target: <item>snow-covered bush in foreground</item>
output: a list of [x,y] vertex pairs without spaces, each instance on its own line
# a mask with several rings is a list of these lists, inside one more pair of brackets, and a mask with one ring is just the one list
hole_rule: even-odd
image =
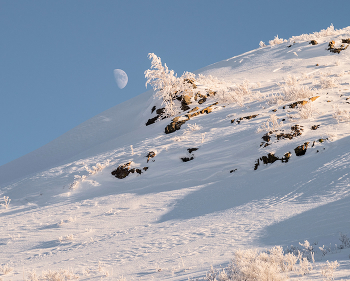
[[[218,270],[212,267],[206,275],[205,280],[210,281],[257,281],[269,281],[273,280],[278,281],[290,279],[290,274],[299,275],[302,277],[308,274],[313,270],[313,266],[307,256],[307,246],[310,246],[309,251],[312,247],[307,240],[305,243],[300,245],[306,248],[303,252],[297,251],[297,254],[291,253],[285,254],[281,246],[276,246],[268,251],[260,252],[256,250],[240,250],[235,252],[234,257],[231,262],[226,268]],[[324,280],[334,280],[333,275],[335,270],[339,265],[337,261],[331,262],[327,261],[326,265],[322,267],[321,274],[324,278]],[[314,264],[313,253],[311,249],[311,259]]]
[[[212,268],[207,274],[206,279],[209,281],[227,281],[231,280],[244,281],[262,280],[260,281],[281,280],[289,280],[288,272],[292,271],[297,272],[301,275],[305,275],[309,270],[311,265],[306,258],[302,258],[300,254],[298,257],[290,253],[284,254],[282,247],[277,246],[266,252],[259,252],[256,250],[240,250],[235,252],[234,257],[228,267],[219,271]],[[299,260],[299,264],[297,265],[298,260]]]
[[61,281],[78,279],[79,277],[70,270],[65,270],[61,269],[57,271],[50,271],[52,270],[45,271],[44,270],[40,276],[37,275],[35,270],[29,272],[28,275],[28,281],[37,281],[42,280],[57,281]]

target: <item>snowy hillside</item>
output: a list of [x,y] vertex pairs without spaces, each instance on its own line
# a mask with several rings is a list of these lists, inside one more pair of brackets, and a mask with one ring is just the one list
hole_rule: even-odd
[[[171,83],[156,87],[162,78],[153,79],[155,90],[150,90],[131,100],[110,109],[87,121],[36,151],[0,167],[0,280],[100,280],[186,280],[190,279],[227,280],[220,268],[230,269],[229,263],[239,250],[255,249],[262,251],[277,246],[283,247],[285,254],[303,254],[295,266],[298,270],[288,273],[291,279],[331,280],[331,262],[338,261],[339,266],[334,273],[335,280],[350,279],[350,181],[349,176],[350,154],[350,47],[350,27],[336,31],[332,26],[325,30],[284,40],[277,37],[268,44],[260,43],[260,48],[178,77],[168,75]],[[304,256],[313,269],[301,270]],[[165,101],[166,90],[173,96]],[[156,72],[148,72],[153,78]]]

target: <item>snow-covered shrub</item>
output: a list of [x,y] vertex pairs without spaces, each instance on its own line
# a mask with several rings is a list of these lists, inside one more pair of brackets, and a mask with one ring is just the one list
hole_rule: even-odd
[[60,281],[61,281],[78,279],[79,277],[70,270],[65,270],[61,269],[57,271],[50,271],[52,270],[44,271],[43,271],[41,276],[40,276],[38,280]]
[[266,44],[262,41],[260,41],[259,44],[260,48],[266,47]]
[[308,88],[307,86],[302,86],[295,85],[291,86],[285,86],[282,88],[282,92],[284,96],[284,100],[286,101],[290,101],[295,100],[307,98],[311,97],[314,93],[313,89]]
[[334,277],[333,277],[335,269],[338,267],[339,267],[339,263],[337,261],[331,262],[330,263],[327,259],[327,265],[322,268],[322,275],[326,278],[323,280],[328,281],[334,280]]
[[149,53],[148,56],[151,61],[151,68],[144,72],[146,79],[147,77],[146,88],[149,83],[153,88],[155,92],[155,97],[162,98],[162,104],[165,109],[164,116],[172,116],[177,113],[174,101],[179,93],[190,93],[193,89],[193,85],[186,81],[193,81],[195,77],[194,73],[186,72],[179,78],[176,75],[173,70],[169,70],[166,64],[162,65],[161,59],[153,53]]
[[3,203],[0,205],[3,205],[7,210],[11,201],[8,196],[4,196],[3,199]]
[[322,89],[329,88],[337,87],[338,86],[338,82],[335,78],[331,77],[328,77],[322,78],[322,76],[319,82],[320,85]]
[[301,119],[307,119],[312,118],[315,113],[316,113],[316,110],[311,102],[309,102],[304,105],[299,105],[298,108],[299,111],[298,114]]
[[269,42],[269,45],[273,46],[276,45],[281,44],[285,42],[287,42],[287,40],[282,39],[284,38],[279,38],[277,34],[272,41],[271,39]]
[[334,106],[333,109],[334,109],[334,113],[333,113],[332,117],[336,119],[338,123],[343,122],[350,121],[350,112],[347,110],[342,110],[338,107],[340,106]]
[[176,97],[176,93],[177,91],[176,86],[178,83],[178,79],[175,74],[173,70],[169,70],[166,64],[162,65],[161,58],[156,56],[154,53],[149,53],[148,56],[151,61],[151,68],[145,71],[145,77],[147,78],[146,85],[150,84],[156,92],[155,95],[157,97],[161,97],[163,101],[163,105],[165,106],[165,113],[167,116],[171,116],[175,114],[174,104],[174,100]]
[[223,89],[218,90],[217,93],[218,101],[226,103],[230,103],[232,102],[236,103],[240,106],[243,106],[247,97],[251,98],[251,93],[250,88],[249,81],[245,79],[241,84],[236,84],[232,86],[229,86]]
[[314,263],[314,250],[313,246],[308,242],[310,241],[305,240],[304,243],[299,242],[299,245],[303,247],[304,248],[303,251],[303,257],[306,257],[309,261],[313,261]]
[[304,34],[297,36],[292,36],[289,40],[290,42],[294,42],[294,41],[298,42],[314,40],[315,39],[329,36],[334,35],[340,34],[347,31],[350,31],[349,27],[343,29],[337,30],[334,27],[332,23],[327,29],[324,29],[318,32],[316,32],[308,34]]
[[310,267],[306,258],[300,261],[299,265],[297,266],[298,257],[290,253],[285,255],[281,246],[277,246],[266,252],[259,252],[253,249],[247,250],[240,250],[236,251],[232,260],[229,266],[221,270],[217,270],[212,267],[206,276],[206,280],[211,281],[253,281],[257,280],[261,281],[280,280],[289,280],[288,272],[292,271],[296,271],[303,274],[310,270]]
[[338,247],[341,249],[350,247],[350,240],[347,236],[346,234],[340,233],[340,237],[339,240],[340,240],[342,244]]
[[260,126],[257,130],[257,132],[265,131],[266,132],[275,131],[282,127],[283,126],[283,122],[281,121],[279,122],[277,117],[275,114],[271,114],[269,119]]
[[186,130],[185,129],[184,134],[191,133],[189,132],[200,130],[203,128],[195,123],[192,125],[193,124],[188,124]]
[[2,266],[0,266],[0,270],[4,276],[5,275],[6,275],[12,272],[13,270],[14,269],[7,264],[6,264]]
[[284,78],[284,81],[286,85],[293,86],[298,84],[298,78],[294,75],[288,75],[287,78]]
[[274,93],[270,95],[269,95],[266,97],[267,101],[267,103],[271,105],[275,104],[279,105],[283,103],[284,99],[284,96],[282,94],[278,93]]

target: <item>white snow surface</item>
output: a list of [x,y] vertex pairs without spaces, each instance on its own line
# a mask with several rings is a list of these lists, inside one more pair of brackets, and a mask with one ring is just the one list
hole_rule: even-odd
[[[252,248],[265,249],[279,244],[285,248],[307,240],[317,248],[327,244],[328,253],[324,256],[316,251],[316,264],[322,265],[327,260],[338,260],[340,266],[335,275],[336,279],[350,279],[349,248],[339,249],[341,232],[350,236],[350,148],[350,48],[337,54],[327,51],[328,42],[333,40],[340,46],[342,38],[350,38],[349,28],[321,37],[317,37],[318,45],[299,39],[272,46],[263,47],[209,66],[195,72],[216,77],[228,85],[237,85],[249,79],[250,94],[242,106],[232,102],[219,102],[210,114],[202,114],[192,118],[174,133],[165,134],[164,129],[172,120],[168,118],[145,127],[148,119],[156,115],[151,113],[152,105],[158,105],[151,90],[106,111],[83,123],[38,150],[0,167],[0,266],[8,265],[13,270],[5,275],[0,269],[0,280],[27,280],[29,272],[68,269],[75,273],[82,280],[133,280],[185,280],[204,277],[211,265],[215,267],[227,265],[235,250]],[[282,87],[307,86],[318,99],[307,104],[312,105],[308,118],[301,118],[301,110],[287,106],[296,101],[305,99],[273,101],[273,96],[282,93]],[[266,133],[262,126],[274,113],[281,123],[278,132],[290,133],[293,125],[303,126],[302,134],[291,139],[278,139],[272,134],[270,144],[264,148],[262,136]],[[110,172],[130,161],[133,168],[149,167],[141,174],[134,173],[123,179],[115,178]],[[281,158],[286,152],[292,152],[288,163],[278,161],[253,169],[257,159],[272,153]],[[294,149],[306,142],[310,142],[305,155],[296,156]],[[206,102],[200,105],[193,101],[190,107],[205,108],[217,100],[208,98]],[[192,161],[182,162],[181,158],[190,156],[187,148],[195,148]],[[147,153],[153,151],[157,154],[147,162]],[[255,118],[231,122],[258,113]],[[311,279],[323,279],[317,271]],[[11,199],[7,209],[3,199]],[[316,131],[310,128],[315,125],[320,125]]]

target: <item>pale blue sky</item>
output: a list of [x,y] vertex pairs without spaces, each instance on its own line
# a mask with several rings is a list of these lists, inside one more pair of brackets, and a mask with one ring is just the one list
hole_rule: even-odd
[[[0,133],[0,166],[42,146],[95,115],[145,91],[144,71],[150,67],[150,62],[147,58],[147,53],[152,52],[161,57],[163,62],[180,75],[185,71],[192,71],[213,63],[256,48],[261,40],[267,42],[277,36],[286,38],[327,28],[332,22],[337,29],[349,26],[348,14],[350,7],[350,0],[337,0],[333,1],[313,0],[293,1],[275,0],[237,1],[177,0],[173,1],[157,0],[120,1],[116,0],[62,0],[58,1],[40,0],[0,0]],[[115,68],[123,69],[129,75],[129,83],[123,90],[119,89],[114,79],[113,72]]]

